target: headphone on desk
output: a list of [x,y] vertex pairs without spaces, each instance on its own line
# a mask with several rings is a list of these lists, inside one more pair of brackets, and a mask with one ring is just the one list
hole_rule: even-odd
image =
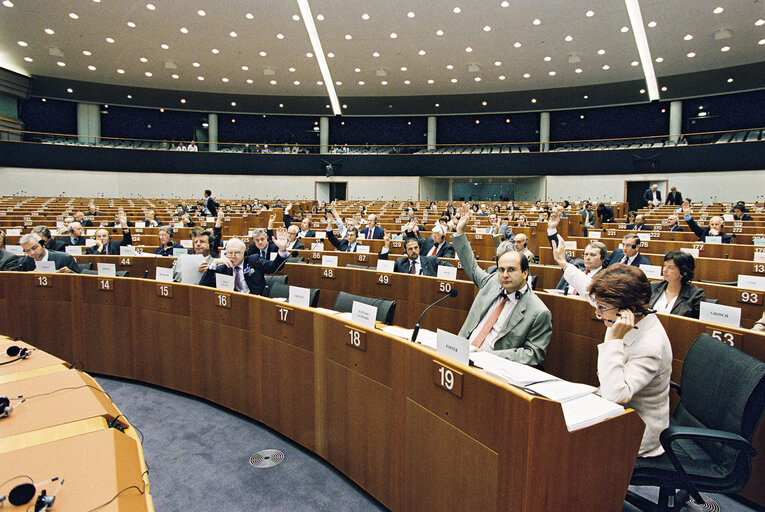
[[7,348],[6,353],[8,356],[13,358],[15,358],[9,361],[0,362],[0,366],[12,363],[19,360],[28,358],[31,354],[32,350],[28,348],[24,348],[14,345]]
[[[53,482],[58,481],[59,485],[55,492],[50,496],[45,489],[41,490],[34,504],[34,512],[41,512],[45,511],[52,507],[57,493],[65,481],[56,476],[46,481],[34,483],[25,483],[17,485],[6,495],[0,495],[0,508],[7,498],[9,503],[15,507],[24,505],[30,502],[34,497],[37,492],[37,486],[44,485]],[[31,479],[28,475],[20,475],[5,482],[21,477]]]

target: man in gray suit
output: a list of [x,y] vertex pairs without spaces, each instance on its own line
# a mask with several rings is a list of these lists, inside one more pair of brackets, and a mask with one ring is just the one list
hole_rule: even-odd
[[507,250],[509,245],[501,245],[497,255],[497,272],[489,274],[478,266],[464,231],[471,214],[468,208],[463,206],[462,215],[456,227],[452,242],[462,265],[469,278],[480,288],[467,317],[458,335],[469,339],[472,346],[510,360],[529,365],[538,365],[544,360],[547,347],[550,341],[552,329],[550,311],[527,285],[528,271],[528,261],[524,255],[513,250]]

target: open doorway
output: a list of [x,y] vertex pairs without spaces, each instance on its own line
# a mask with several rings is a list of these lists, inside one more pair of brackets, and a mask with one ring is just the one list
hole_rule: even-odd
[[625,200],[629,205],[629,210],[635,211],[646,206],[646,202],[644,198],[646,191],[654,184],[658,185],[658,190],[660,193],[662,204],[666,199],[668,180],[641,180],[639,181],[625,181]]
[[315,181],[315,197],[317,201],[330,202],[337,200],[343,200],[347,199],[347,182],[323,181]]

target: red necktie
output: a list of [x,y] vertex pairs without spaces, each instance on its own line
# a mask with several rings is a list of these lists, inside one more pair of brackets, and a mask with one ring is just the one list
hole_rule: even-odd
[[503,295],[498,304],[490,314],[478,335],[471,344],[476,347],[480,348],[489,333],[498,319],[508,299],[507,295]]

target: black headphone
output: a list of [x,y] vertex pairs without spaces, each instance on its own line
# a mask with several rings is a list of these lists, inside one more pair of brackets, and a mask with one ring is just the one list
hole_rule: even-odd
[[11,363],[19,360],[28,358],[31,354],[31,350],[27,348],[22,348],[18,346],[12,345],[6,350],[6,354],[10,357],[16,358],[9,361],[0,362],[0,365],[10,364]]
[[636,249],[637,248],[637,244],[633,243],[631,247],[632,249]]
[[10,405],[10,399],[6,396],[0,396],[0,418],[8,416],[13,409]]
[[[37,486],[53,482],[58,481],[59,485],[53,495],[48,495],[45,489],[41,490],[35,502],[34,507],[34,512],[42,512],[47,510],[52,507],[58,491],[65,481],[56,476],[46,481],[34,483],[25,483],[17,485],[5,496],[0,495],[0,507],[7,498],[9,503],[14,506],[22,506],[30,502],[34,497],[37,492]],[[29,476],[21,475],[24,477],[31,479]]]

